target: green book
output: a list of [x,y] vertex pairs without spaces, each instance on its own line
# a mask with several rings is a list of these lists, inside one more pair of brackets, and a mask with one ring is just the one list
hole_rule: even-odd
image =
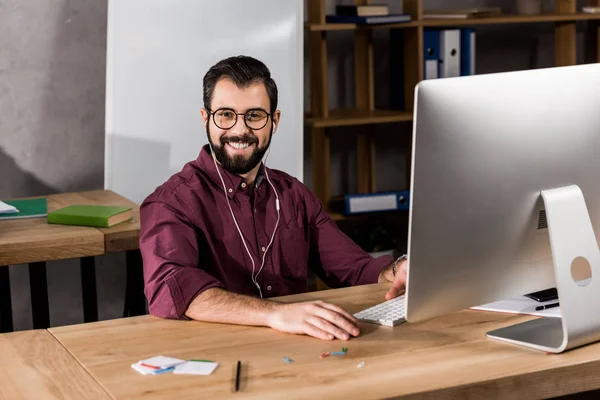
[[104,228],[109,228],[118,224],[132,219],[132,207],[109,206],[89,205],[71,205],[64,208],[48,213],[48,223],[53,224],[71,225],[90,226]]
[[34,199],[10,200],[3,200],[3,202],[12,206],[18,209],[20,211],[17,213],[8,213],[6,214],[0,213],[0,220],[43,217],[47,216],[47,202],[46,198],[38,198]]

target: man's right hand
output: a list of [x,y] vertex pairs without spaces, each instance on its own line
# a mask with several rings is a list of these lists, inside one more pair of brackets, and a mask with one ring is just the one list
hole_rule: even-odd
[[278,303],[271,312],[268,319],[268,325],[272,328],[284,332],[296,334],[304,334],[325,340],[332,340],[335,338],[342,340],[348,340],[352,336],[358,336],[360,333],[357,319],[340,307],[321,301],[286,304]]

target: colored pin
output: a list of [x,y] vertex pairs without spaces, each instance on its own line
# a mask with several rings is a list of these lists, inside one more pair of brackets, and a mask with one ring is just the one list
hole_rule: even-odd
[[288,356],[284,357],[284,361],[287,363],[291,363],[294,361],[292,360],[288,357],[286,357]]
[[331,354],[328,352],[324,352],[326,353],[322,353],[320,356],[320,358],[325,358],[329,356]]
[[344,352],[332,352],[329,354],[334,355],[346,355],[346,353]]
[[357,366],[357,368],[363,368],[365,364],[364,360],[363,362],[362,360]]
[[342,352],[346,353],[347,351],[347,347],[343,347],[342,350]]

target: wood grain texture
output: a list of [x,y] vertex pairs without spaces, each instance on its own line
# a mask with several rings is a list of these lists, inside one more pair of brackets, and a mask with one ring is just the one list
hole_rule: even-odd
[[[48,224],[46,217],[0,221],[0,266],[17,264],[92,256],[104,254],[104,236],[97,228]],[[63,207],[63,195],[51,195],[46,197],[49,212]]]
[[140,228],[139,205],[109,190],[97,190],[80,192],[46,195],[49,212],[74,204],[95,205],[128,206],[134,208],[134,217],[133,221],[123,223],[112,228],[102,229],[91,227],[48,224],[46,218],[37,218],[0,221],[0,266],[101,255],[107,252],[131,250],[139,248],[139,232]]
[[93,399],[107,399],[111,398],[102,388],[50,333],[44,330],[37,330],[11,333],[0,335],[0,399],[12,400],[29,399],[35,400],[42,399],[72,399],[76,400]]
[[414,118],[412,112],[406,112],[395,110],[384,110],[380,109],[372,110],[346,109],[334,109],[329,112],[329,117],[316,117],[311,115],[307,115],[306,122],[309,126],[317,128],[322,128],[348,126],[399,122],[410,121]]
[[104,235],[105,247],[105,252],[115,252],[138,249],[139,245],[140,220],[139,205],[132,201],[110,190],[96,190],[94,191],[89,191],[63,194],[51,196],[52,201],[57,203],[64,207],[71,204],[100,205],[113,206],[127,206],[133,208],[133,220],[115,226],[111,228],[99,228],[100,232]]
[[[485,333],[491,330],[531,319],[535,317],[467,310],[416,324],[405,323],[394,328],[362,323],[360,336],[349,341],[323,341],[304,336],[286,334],[265,328],[166,320],[148,316],[55,328],[50,330],[116,399],[201,398],[311,399],[316,398],[339,399],[358,398],[362,399],[403,397],[468,398],[544,398],[600,388],[600,344],[593,344],[558,355],[547,355],[543,352],[487,339]],[[138,374],[129,367],[131,363],[158,354],[182,358],[200,358],[213,359],[221,364],[212,375],[200,378],[168,374],[150,378]],[[356,287],[308,293],[273,300],[291,302],[321,299],[344,307],[352,313],[381,301],[388,285],[368,285]],[[240,393],[232,392],[234,366],[238,359],[244,363]],[[348,347],[347,355],[320,359],[319,355],[326,351],[339,351],[342,346]],[[282,361],[285,355],[295,361],[289,364]],[[356,368],[360,360],[366,362],[363,369]]]

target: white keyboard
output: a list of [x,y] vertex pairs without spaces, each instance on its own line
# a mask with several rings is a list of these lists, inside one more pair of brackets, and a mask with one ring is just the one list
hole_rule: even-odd
[[354,314],[354,317],[360,321],[388,326],[395,326],[401,323],[405,322],[406,311],[405,310],[405,295],[402,295],[395,298],[376,305]]

